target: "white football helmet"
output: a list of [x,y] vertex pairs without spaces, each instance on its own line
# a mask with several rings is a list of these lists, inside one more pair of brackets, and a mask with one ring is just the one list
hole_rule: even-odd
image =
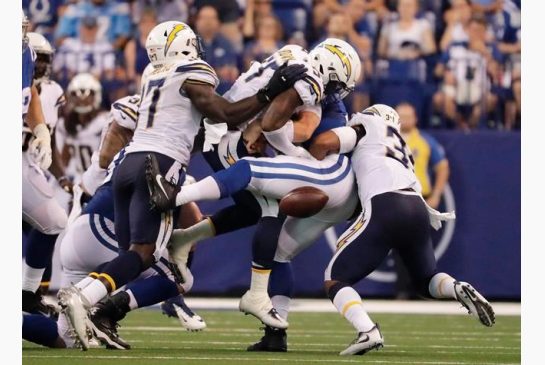
[[204,57],[201,44],[200,39],[187,24],[177,21],[168,21],[156,25],[150,32],[147,38],[145,46],[151,63],[156,67],[160,67],[169,61],[177,59],[195,59]]
[[383,104],[375,104],[365,109],[362,113],[365,114],[375,115],[381,117],[387,124],[392,126],[398,130],[400,130],[400,119],[399,115],[395,109],[387,105]]
[[313,48],[309,54],[313,68],[319,73],[322,78],[326,95],[337,91],[342,99],[354,90],[356,82],[359,80],[361,72],[361,62],[355,49],[345,41],[334,38],[328,38]]
[[44,80],[49,79],[51,72],[54,50],[48,40],[42,35],[38,33],[32,32],[27,33],[28,41],[30,45],[36,53],[37,57],[35,62],[34,73],[34,77],[38,83]]
[[102,87],[100,83],[92,74],[86,73],[80,73],[73,78],[69,84],[67,89],[68,97],[68,102],[74,106],[74,110],[78,113],[83,114],[99,109],[102,99]]

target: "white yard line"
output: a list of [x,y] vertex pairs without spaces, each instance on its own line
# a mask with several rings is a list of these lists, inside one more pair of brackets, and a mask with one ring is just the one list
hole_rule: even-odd
[[[371,313],[397,313],[420,314],[444,314],[467,315],[467,312],[460,308],[460,305],[455,301],[411,301],[389,300],[369,300],[363,299],[365,309]],[[186,302],[193,310],[238,310],[239,298],[197,298],[187,297]],[[290,311],[295,312],[336,312],[335,308],[329,300],[325,299],[294,299],[290,306]],[[496,315],[500,316],[504,315],[521,316],[521,307],[520,303],[492,302]]]

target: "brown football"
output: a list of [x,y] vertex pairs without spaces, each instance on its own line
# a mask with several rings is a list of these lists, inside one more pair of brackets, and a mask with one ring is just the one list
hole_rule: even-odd
[[300,218],[305,218],[317,214],[326,204],[329,198],[327,194],[320,189],[310,186],[302,186],[304,187],[297,188],[291,191],[285,196],[281,200],[279,204],[279,208],[281,212],[289,216]]

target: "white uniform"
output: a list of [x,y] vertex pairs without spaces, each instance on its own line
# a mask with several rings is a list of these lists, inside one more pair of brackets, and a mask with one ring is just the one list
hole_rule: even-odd
[[387,192],[410,188],[417,193],[421,193],[421,187],[414,173],[414,168],[410,150],[400,135],[397,126],[387,124],[381,117],[361,113],[357,113],[350,119],[350,125],[362,124],[367,134],[358,142],[353,152],[351,160],[354,172],[358,181],[358,191],[360,199],[363,205],[374,196]]
[[[42,233],[51,234],[58,234],[64,229],[67,217],[65,210],[58,202],[55,198],[55,191],[54,186],[47,181],[48,172],[41,170],[35,163],[26,150],[33,139],[33,135],[29,128],[23,125],[23,143],[22,170],[23,175],[22,184],[22,202],[23,218]],[[55,81],[45,80],[40,85],[40,99],[45,120],[52,134],[58,121],[59,108],[65,103],[64,93],[62,89]]]
[[70,159],[65,170],[67,175],[72,178],[74,182],[79,183],[82,174],[88,169],[91,164],[91,158],[94,152],[98,150],[100,145],[102,130],[110,121],[108,113],[104,112],[100,112],[88,123],[85,126],[77,125],[77,135],[72,135],[68,133],[63,122],[59,123],[56,129],[56,140],[59,151],[62,151],[65,146],[69,149]]
[[213,69],[205,61],[198,60],[181,60],[164,66],[152,72],[147,79],[143,89],[143,93],[137,126],[132,141],[125,149],[127,154],[146,151],[157,152],[172,158],[183,165],[188,165],[195,136],[197,135],[202,115],[192,104],[181,88],[184,82],[203,83],[217,87],[219,81]]
[[136,94],[131,96],[127,96],[117,100],[112,105],[110,110],[109,121],[104,127],[101,133],[99,148],[93,153],[91,160],[91,164],[82,176],[82,183],[86,191],[92,196],[96,190],[104,181],[107,175],[108,170],[100,167],[99,162],[99,153],[107,131],[111,123],[117,123],[118,125],[131,131],[135,130],[138,117],[138,110],[140,103],[140,94]]

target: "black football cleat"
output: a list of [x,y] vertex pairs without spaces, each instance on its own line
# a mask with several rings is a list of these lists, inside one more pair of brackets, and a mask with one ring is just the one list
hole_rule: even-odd
[[487,300],[467,282],[460,282],[456,281],[454,284],[456,298],[468,311],[468,313],[475,317],[485,326],[490,327],[495,324],[495,314],[493,308]]
[[265,334],[260,340],[260,341],[248,347],[246,351],[255,352],[287,352],[287,336],[286,329],[279,329],[268,326],[264,327]]
[[97,339],[109,349],[116,349],[127,350],[131,348],[130,344],[118,336],[117,328],[119,327],[118,321],[124,318],[126,314],[130,309],[128,305],[129,301],[129,296],[126,292],[122,291],[109,298],[104,299],[91,308],[89,318],[91,320],[89,324]]
[[56,320],[58,317],[58,313],[55,307],[44,302],[41,294],[25,290],[22,290],[22,311],[27,313],[38,314],[51,318]]
[[176,196],[180,190],[178,186],[167,181],[161,174],[156,156],[152,154],[148,154],[146,157],[145,166],[145,174],[148,187],[150,194],[150,208],[163,212],[176,208]]

